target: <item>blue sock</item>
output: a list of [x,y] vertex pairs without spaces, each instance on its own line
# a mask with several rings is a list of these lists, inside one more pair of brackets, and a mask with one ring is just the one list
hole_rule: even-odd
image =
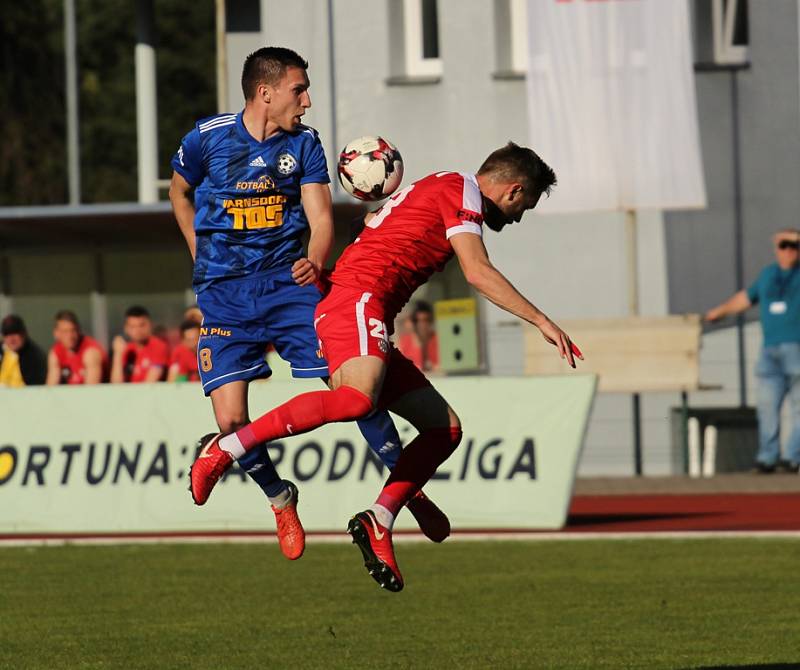
[[247,451],[244,456],[237,460],[240,467],[259,485],[268,497],[277,497],[286,487],[283,481],[279,476],[275,467],[270,458],[265,443]]
[[397,462],[401,451],[401,441],[396,427],[388,411],[381,410],[357,422],[359,429],[369,445],[391,472]]

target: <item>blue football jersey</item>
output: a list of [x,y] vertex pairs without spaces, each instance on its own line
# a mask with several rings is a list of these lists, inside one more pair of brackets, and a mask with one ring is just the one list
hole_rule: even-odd
[[183,139],[171,163],[174,170],[195,188],[195,210],[196,255],[193,280],[194,291],[199,292],[216,280],[242,276],[287,265],[303,256],[302,237],[309,226],[300,199],[300,187],[307,183],[330,183],[326,159],[317,131],[301,124],[291,133],[280,131],[262,142],[257,141],[245,130],[241,113],[217,115],[201,121]]

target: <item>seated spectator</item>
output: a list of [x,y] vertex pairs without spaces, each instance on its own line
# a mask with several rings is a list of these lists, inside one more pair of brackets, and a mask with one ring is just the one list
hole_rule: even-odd
[[19,387],[29,385],[44,385],[47,375],[47,359],[42,349],[28,337],[26,326],[21,318],[16,315],[8,315],[0,323],[0,331],[3,337],[2,351],[0,355],[0,385],[12,387]]
[[168,344],[153,335],[153,325],[149,312],[142,306],[132,306],[125,312],[124,337],[117,335],[112,342],[113,356],[111,374],[111,383],[135,383],[163,381],[169,363]]
[[421,370],[425,372],[436,372],[439,367],[439,354],[438,341],[434,326],[434,316],[432,307],[429,303],[422,301],[417,301],[411,316],[412,328],[409,332],[403,333],[398,337],[397,346],[398,350]]
[[200,380],[198,369],[197,348],[200,335],[200,326],[195,320],[187,319],[181,325],[181,343],[176,346],[172,352],[167,381],[171,382],[182,381],[196,382]]
[[186,308],[183,316],[184,320],[191,320],[195,322],[199,325],[202,325],[203,320],[203,316],[201,311],[196,304]]
[[108,369],[108,358],[105,351],[97,341],[83,333],[75,312],[63,309],[56,314],[53,336],[56,341],[48,354],[48,367],[46,384],[50,385],[67,384],[97,384],[107,379]]

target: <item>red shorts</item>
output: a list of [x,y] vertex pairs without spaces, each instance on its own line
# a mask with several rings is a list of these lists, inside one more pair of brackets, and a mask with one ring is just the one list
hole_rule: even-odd
[[389,340],[384,306],[369,294],[334,287],[332,291],[318,304],[315,315],[315,327],[331,376],[345,361],[362,356],[376,356],[385,362],[387,369],[378,405],[385,408],[410,391],[430,386],[430,382],[417,367],[397,350]]

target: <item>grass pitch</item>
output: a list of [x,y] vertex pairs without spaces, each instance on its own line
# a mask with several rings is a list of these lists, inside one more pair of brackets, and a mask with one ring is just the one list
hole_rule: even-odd
[[644,668],[800,667],[800,632],[796,624],[800,592],[800,541],[758,539],[505,542],[497,541],[398,544],[397,553],[407,586],[399,595],[381,591],[364,571],[359,550],[350,545],[312,543],[298,562],[285,561],[274,544],[212,544],[36,547],[0,549],[0,668],[10,668],[434,668]]

